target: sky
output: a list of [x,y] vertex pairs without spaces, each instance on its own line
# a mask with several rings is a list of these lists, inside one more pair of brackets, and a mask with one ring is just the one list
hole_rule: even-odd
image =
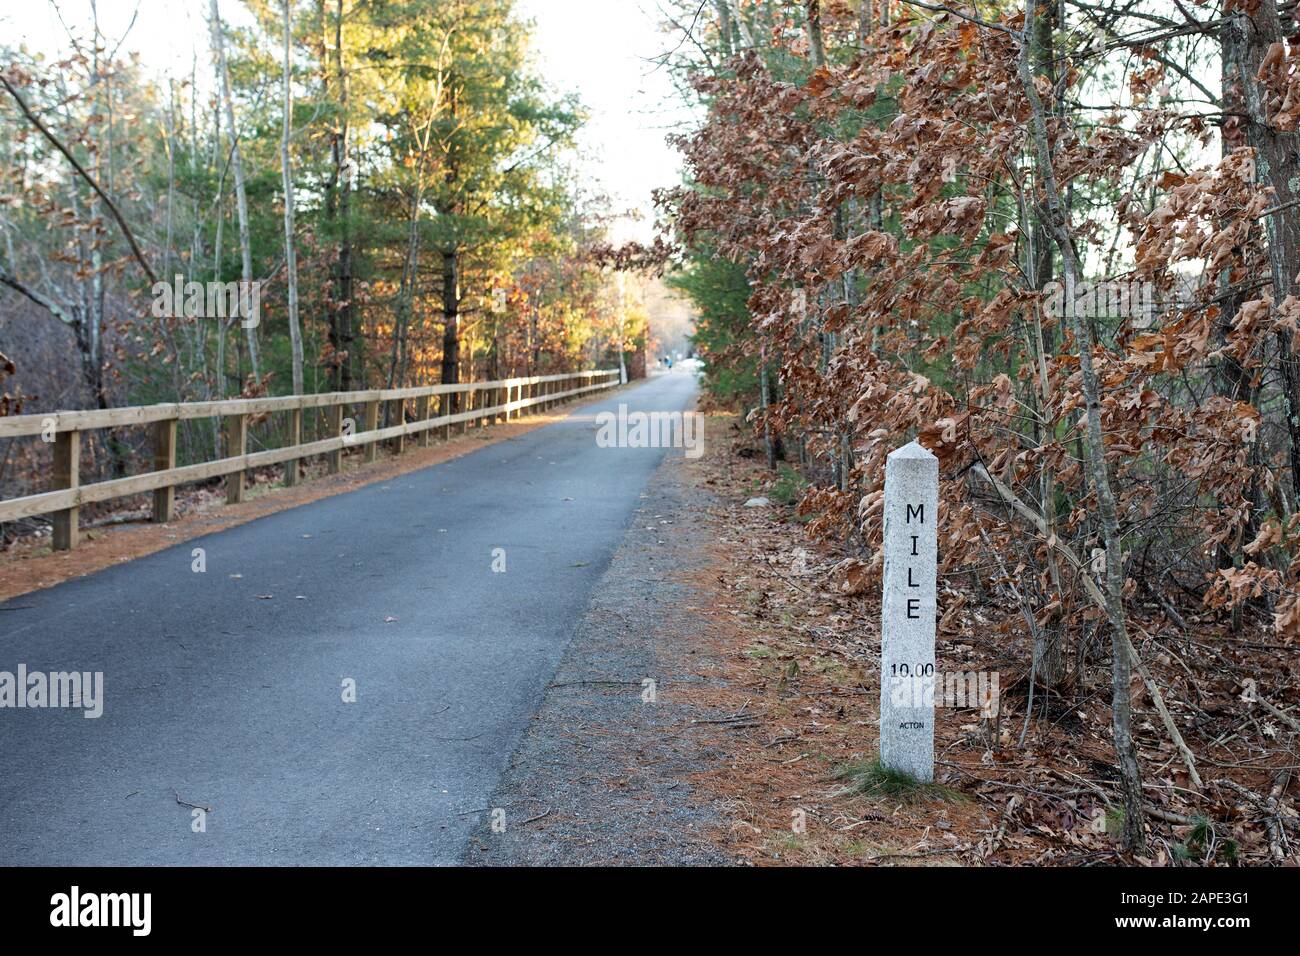
[[[680,182],[680,157],[663,139],[673,128],[692,119],[665,72],[649,60],[675,45],[678,39],[660,31],[655,0],[517,0],[520,15],[535,22],[534,54],[542,74],[561,93],[577,92],[590,116],[575,161],[590,189],[603,188],[615,210],[638,209],[641,218],[622,220],[614,225],[615,241],[652,239],[653,231],[652,190]],[[189,76],[195,55],[200,57],[200,76],[206,79],[208,50],[206,15],[209,0],[97,0],[102,32],[114,43],[126,33],[120,53],[137,52],[147,68],[160,75]],[[90,0],[57,0],[62,22],[50,0],[5,0],[0,5],[0,34],[51,54],[67,47],[65,25],[88,35]],[[238,0],[219,0],[223,18],[236,25],[250,20]]]
[[660,31],[654,0],[520,0],[520,11],[535,22],[535,49],[544,75],[561,90],[578,92],[591,117],[582,137],[584,171],[601,182],[614,200],[614,209],[639,208],[646,217],[637,225],[623,223],[621,238],[651,239],[653,220],[652,189],[680,183],[680,155],[664,142],[670,131],[693,118],[675,91],[666,71],[648,61],[674,46],[678,39]]

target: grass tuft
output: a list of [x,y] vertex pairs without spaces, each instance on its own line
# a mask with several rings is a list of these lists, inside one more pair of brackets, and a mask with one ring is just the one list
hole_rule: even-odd
[[773,485],[769,495],[772,500],[784,505],[789,505],[795,502],[801,496],[808,483],[798,472],[787,466],[781,466],[779,470],[780,477]]
[[1207,858],[1212,854],[1214,859],[1222,862],[1231,863],[1235,862],[1238,848],[1236,842],[1230,839],[1217,840],[1217,833],[1213,822],[1202,814],[1196,814],[1193,819],[1193,823],[1184,843],[1178,843],[1173,846],[1173,857],[1176,862],[1211,861]]
[[885,797],[911,803],[916,803],[935,800],[957,802],[966,800],[965,795],[955,789],[939,784],[922,782],[904,772],[884,767],[878,758],[853,762],[841,767],[835,774],[835,778],[846,782],[845,793]]

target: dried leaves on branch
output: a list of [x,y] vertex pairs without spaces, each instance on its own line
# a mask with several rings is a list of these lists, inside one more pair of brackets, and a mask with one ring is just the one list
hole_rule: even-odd
[[[728,369],[759,368],[745,409],[812,483],[800,504],[811,531],[853,554],[868,582],[880,579],[884,456],[914,436],[941,457],[941,576],[953,587],[940,599],[944,633],[981,628],[987,604],[1002,603],[1024,652],[1016,657],[1043,708],[1109,695],[1126,844],[1141,851],[1152,786],[1194,813],[1227,796],[1215,763],[1211,696],[1241,694],[1245,679],[1265,683],[1280,701],[1298,698],[1292,649],[1300,644],[1300,368],[1300,217],[1294,198],[1298,70],[1276,8],[1241,4],[1185,11],[1163,35],[1125,6],[1003,7],[805,2],[721,5],[762,38],[719,63],[695,63],[690,76],[709,110],[704,128],[684,139],[691,184],[667,196],[690,273],[717,257],[743,268],[749,291],[743,323],[704,345],[714,382]],[[1275,774],[1295,763],[1290,732],[1275,722],[1274,749],[1251,758],[1262,800]],[[1234,656],[1244,642],[1283,650],[1283,664]],[[713,28],[721,48],[735,40],[735,22],[723,17]],[[1222,73],[1221,92],[1209,103],[1201,77]],[[1174,759],[1151,767],[1152,740]],[[1129,727],[1145,757],[1140,777]]]

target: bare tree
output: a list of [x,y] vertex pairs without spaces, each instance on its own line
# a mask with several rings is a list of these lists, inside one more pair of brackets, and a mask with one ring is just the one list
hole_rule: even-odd
[[[253,282],[250,229],[244,171],[238,131],[235,123],[229,69],[224,46],[224,31],[221,23],[217,0],[210,0],[210,13],[213,49],[217,58],[221,84],[221,96],[231,143],[231,166],[234,177],[242,264],[242,280],[247,285]],[[251,323],[244,322],[252,372],[255,377],[260,376],[260,360],[256,326]]]
[[284,200],[285,255],[287,276],[288,319],[291,345],[293,393],[300,396],[304,392],[303,369],[303,348],[298,310],[298,281],[294,235],[294,198],[290,146],[292,127],[291,53],[292,27],[291,0],[283,0],[284,21],[283,44],[283,131],[281,147]]
[[[1111,632],[1112,668],[1112,727],[1123,786],[1125,808],[1124,835],[1126,846],[1138,852],[1145,844],[1141,773],[1131,731],[1130,686],[1133,654],[1124,605],[1125,566],[1116,499],[1105,457],[1099,380],[1093,362],[1094,345],[1091,327],[1078,309],[1070,309],[1086,408],[1087,460],[1105,546],[1105,609]],[[1037,176],[1042,195],[1041,214],[1060,253],[1064,273],[1066,301],[1073,301],[1084,272],[1077,256],[1065,206],[1054,171],[1043,102],[1036,87],[1031,60],[1035,34],[1036,0],[1026,0],[1018,69],[1020,83],[1031,107],[1030,134],[1035,154]]]

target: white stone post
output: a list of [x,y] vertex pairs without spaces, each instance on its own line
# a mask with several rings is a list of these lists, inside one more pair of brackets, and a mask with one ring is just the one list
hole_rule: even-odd
[[884,768],[902,771],[923,782],[933,781],[935,645],[937,608],[936,591],[938,462],[935,456],[916,441],[890,454],[887,458],[884,509],[884,566],[882,628],[880,730],[880,761]]

